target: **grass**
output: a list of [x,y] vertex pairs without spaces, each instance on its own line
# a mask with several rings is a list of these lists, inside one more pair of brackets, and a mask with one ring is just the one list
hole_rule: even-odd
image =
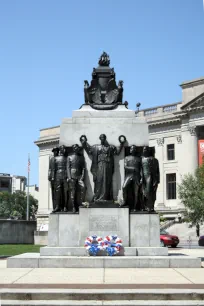
[[18,255],[24,253],[39,253],[40,249],[41,246],[42,248],[42,245],[20,244],[2,244],[4,245],[0,245],[0,256],[11,256]]

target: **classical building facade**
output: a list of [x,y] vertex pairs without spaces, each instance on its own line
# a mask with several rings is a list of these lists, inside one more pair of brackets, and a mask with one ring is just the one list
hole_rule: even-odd
[[[159,160],[161,179],[157,194],[156,209],[164,214],[174,215],[184,210],[184,208],[178,197],[177,186],[181,181],[182,176],[188,173],[193,173],[198,166],[199,154],[202,154],[202,140],[204,140],[204,78],[200,78],[191,81],[185,82],[180,85],[182,90],[182,101],[177,103],[170,104],[146,109],[136,112],[136,116],[145,117],[149,127],[149,145],[155,148],[156,156]],[[48,223],[48,216],[52,209],[52,203],[50,185],[48,178],[48,173],[49,159],[52,154],[51,151],[53,147],[59,144],[60,126],[40,129],[40,137],[35,143],[39,148],[39,199],[38,222],[38,230],[42,224]]]

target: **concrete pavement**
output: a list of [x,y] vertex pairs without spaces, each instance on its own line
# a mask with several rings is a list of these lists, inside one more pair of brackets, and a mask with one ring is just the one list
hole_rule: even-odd
[[148,285],[157,284],[180,284],[184,285],[195,284],[203,284],[204,289],[204,270],[201,268],[195,269],[191,268],[179,269],[158,269],[138,268],[123,269],[113,268],[115,269],[107,268],[106,269],[100,268],[94,268],[96,269],[86,268],[80,269],[76,268],[62,269],[64,268],[34,269],[30,269],[6,268],[6,260],[0,260],[0,284],[20,284],[24,285],[29,284],[38,285],[53,284],[57,285],[66,284],[150,284]]

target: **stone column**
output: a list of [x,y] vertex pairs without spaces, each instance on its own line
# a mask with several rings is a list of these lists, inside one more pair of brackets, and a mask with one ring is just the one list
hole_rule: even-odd
[[[195,171],[198,166],[198,146],[197,141],[196,126],[194,125],[186,124],[182,124],[181,126],[181,130],[182,146],[179,156],[178,164],[179,170],[179,174],[182,176],[188,173],[194,174]],[[179,182],[181,179],[180,177]]]
[[51,192],[50,183],[48,180],[49,156],[52,155],[51,149],[45,148],[47,149],[40,149],[39,156],[39,187],[40,185],[39,192],[39,200],[38,215],[43,215],[41,214],[47,215],[52,209],[52,203]]
[[163,137],[156,139],[157,144],[155,148],[155,156],[158,160],[159,161],[160,175],[160,184],[158,185],[157,194],[156,204],[155,206],[159,208],[164,206],[164,196],[165,192],[164,181],[164,169],[163,165],[164,157],[164,139]]

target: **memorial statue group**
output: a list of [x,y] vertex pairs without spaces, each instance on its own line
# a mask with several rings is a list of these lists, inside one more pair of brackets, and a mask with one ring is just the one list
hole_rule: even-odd
[[[90,170],[93,176],[94,188],[94,194],[92,203],[98,203],[102,207],[104,203],[113,203],[113,188],[114,156],[119,155],[126,142],[126,137],[122,135],[119,138],[120,145],[118,147],[111,145],[107,142],[106,135],[101,134],[99,138],[101,143],[96,145],[90,146],[87,141],[85,134],[80,137],[81,145],[76,144],[72,146],[72,154],[67,154],[67,148],[63,145],[53,148],[53,155],[50,159],[48,178],[51,184],[53,207],[53,212],[77,212],[79,207],[85,200],[86,187],[85,182],[85,159],[83,153],[83,148],[91,158],[92,164]],[[123,186],[123,201],[120,206],[129,206],[132,212],[142,211],[143,212],[154,212],[154,205],[156,198],[157,189],[160,179],[158,160],[154,157],[154,153],[147,145],[143,149],[142,156],[138,155],[137,148],[135,145],[131,145],[128,155],[124,159],[125,175]]]

